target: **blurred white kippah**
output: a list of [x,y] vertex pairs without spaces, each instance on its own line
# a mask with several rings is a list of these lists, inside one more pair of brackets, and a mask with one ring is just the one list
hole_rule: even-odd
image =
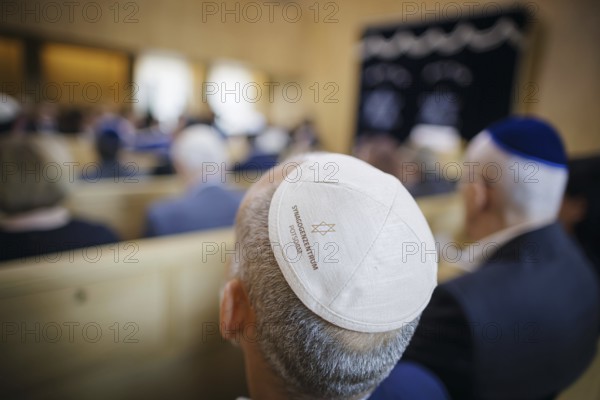
[[309,309],[332,324],[347,329],[362,332],[383,332],[400,328],[418,316],[426,306],[436,285],[437,259],[434,240],[426,220],[412,197],[397,179],[355,158],[340,154],[321,153],[311,155],[286,177],[274,194],[269,212],[269,236],[276,260],[286,280],[294,292]]
[[226,163],[228,159],[227,149],[223,139],[219,135],[217,131],[211,126],[202,124],[196,124],[188,127],[181,131],[171,147],[171,157],[190,171],[200,171],[211,163],[220,168],[222,163]]

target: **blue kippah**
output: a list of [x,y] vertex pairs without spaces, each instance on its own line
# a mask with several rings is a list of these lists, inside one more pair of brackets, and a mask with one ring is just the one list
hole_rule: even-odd
[[550,125],[542,120],[530,117],[510,117],[493,124],[486,129],[490,134],[494,142],[505,151],[525,158],[530,159],[557,167],[567,167],[567,158],[562,141],[557,131]]

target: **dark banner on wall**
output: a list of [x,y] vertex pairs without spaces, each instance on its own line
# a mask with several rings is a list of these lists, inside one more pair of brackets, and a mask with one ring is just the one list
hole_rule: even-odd
[[407,138],[413,128],[420,124],[455,127],[463,137],[470,139],[490,123],[508,115],[514,99],[514,81],[519,53],[524,45],[528,18],[525,10],[518,9],[497,14],[430,24],[375,27],[367,29],[360,42],[362,60],[358,128],[358,135],[376,133],[388,133],[402,141]]

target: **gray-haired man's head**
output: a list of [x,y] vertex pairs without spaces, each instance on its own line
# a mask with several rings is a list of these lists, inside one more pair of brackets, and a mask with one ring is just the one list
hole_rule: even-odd
[[[245,352],[248,377],[251,394],[255,399],[278,395],[282,398],[299,399],[361,399],[367,396],[388,374],[401,357],[409,342],[418,322],[418,315],[397,328],[381,332],[362,332],[341,327],[322,318],[305,305],[290,286],[274,253],[269,232],[269,213],[275,192],[283,180],[293,172],[300,161],[296,160],[278,167],[271,173],[266,175],[249,190],[241,206],[236,223],[236,238],[243,255],[232,267],[232,280],[226,285],[221,310],[221,323],[222,333],[226,338],[238,340]],[[271,389],[265,389],[264,385],[272,385]],[[263,366],[264,372],[255,372]]]

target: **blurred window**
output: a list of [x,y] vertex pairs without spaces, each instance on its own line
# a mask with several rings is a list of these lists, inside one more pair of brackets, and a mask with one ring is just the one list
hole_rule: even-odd
[[191,100],[194,87],[194,74],[191,65],[182,57],[175,55],[153,53],[140,56],[135,62],[134,78],[137,88],[135,109],[138,114],[143,114],[150,112],[154,118],[167,128],[175,125],[179,117],[185,113]]
[[217,125],[224,132],[231,135],[244,134],[256,134],[261,132],[264,127],[265,121],[263,115],[257,110],[257,105],[265,96],[269,97],[268,88],[263,82],[255,78],[255,74],[248,69],[235,63],[222,62],[213,65],[208,72],[207,79],[203,86],[205,97],[216,116]]

